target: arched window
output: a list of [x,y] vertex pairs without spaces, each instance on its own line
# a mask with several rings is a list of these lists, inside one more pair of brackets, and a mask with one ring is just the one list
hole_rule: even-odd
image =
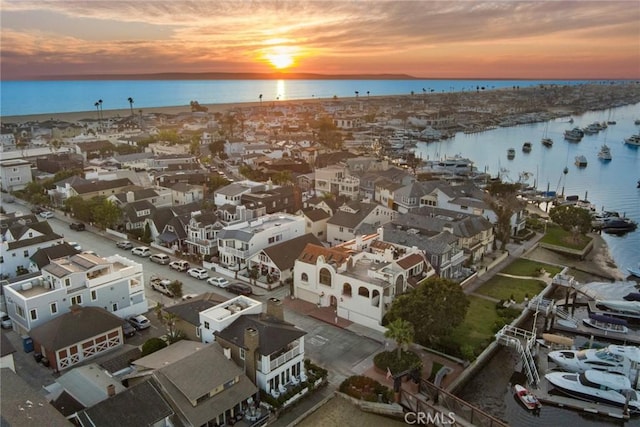
[[319,276],[319,280],[320,284],[328,286],[332,286],[332,278],[330,270],[326,268],[322,268],[320,271]]
[[369,291],[366,287],[360,286],[358,290],[358,295],[361,296],[368,298],[369,298]]
[[397,277],[395,285],[395,294],[398,295],[402,294],[404,291],[404,279],[402,275],[401,275]]
[[308,282],[308,277],[307,273],[304,273],[304,271],[301,275],[301,281]]
[[371,303],[372,306],[379,307],[380,299],[380,294],[378,290],[373,290],[372,294]]
[[343,289],[342,294],[345,296],[351,297],[352,295],[352,289],[350,284],[349,283],[345,283],[343,286]]

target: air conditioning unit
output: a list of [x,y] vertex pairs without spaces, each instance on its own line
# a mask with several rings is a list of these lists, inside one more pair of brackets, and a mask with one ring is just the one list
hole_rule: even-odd
[[23,291],[29,290],[32,289],[33,285],[31,282],[25,282],[27,283],[23,283],[21,287]]

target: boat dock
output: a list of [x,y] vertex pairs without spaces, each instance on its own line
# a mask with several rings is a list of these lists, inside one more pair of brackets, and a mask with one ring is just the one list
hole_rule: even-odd
[[576,325],[576,327],[569,327],[555,322],[552,329],[559,331],[590,337],[610,340],[622,343],[626,345],[640,345],[640,334],[632,330],[625,334],[623,333],[613,332],[601,330],[584,326],[581,322]]
[[[548,383],[546,378],[542,375],[537,388],[530,389],[542,403],[575,410],[593,414],[597,414],[613,418],[625,420],[629,419],[629,414],[625,414],[623,408],[618,407],[601,403],[585,401],[559,394],[551,394],[550,391],[554,387]],[[541,372],[549,372],[549,364],[545,351],[538,351],[537,363],[538,367]]]

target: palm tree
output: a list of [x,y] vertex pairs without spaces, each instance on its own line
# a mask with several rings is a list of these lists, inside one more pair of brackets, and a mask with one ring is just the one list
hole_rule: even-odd
[[262,107],[262,104],[263,94],[259,94],[260,107],[261,105]]
[[128,97],[128,101],[130,105],[131,115],[132,116],[134,115],[132,106],[133,106],[134,101],[132,97]]
[[359,91],[355,91],[355,96],[357,99],[359,95]]
[[412,324],[408,321],[398,318],[392,322],[387,325],[387,330],[385,333],[385,337],[391,338],[396,341],[398,359],[401,359],[401,351],[409,344],[413,342],[414,336],[414,329]]
[[97,113],[97,117],[100,122],[99,102],[95,102],[94,106],[96,107]]
[[370,91],[365,92],[367,93],[367,99],[369,99]]
[[100,125],[101,129],[103,125],[102,123],[103,117],[103,108],[102,103],[103,105],[103,100],[101,99],[99,99],[98,102],[100,110]]

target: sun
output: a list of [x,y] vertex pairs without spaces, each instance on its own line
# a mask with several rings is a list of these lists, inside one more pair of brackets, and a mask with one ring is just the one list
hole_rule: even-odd
[[274,46],[269,48],[269,51],[265,54],[265,58],[271,63],[274,68],[279,69],[283,69],[291,67],[295,63],[293,52],[290,46]]
[[287,68],[292,65],[294,61],[291,55],[287,54],[271,54],[266,57],[276,69],[282,69]]

